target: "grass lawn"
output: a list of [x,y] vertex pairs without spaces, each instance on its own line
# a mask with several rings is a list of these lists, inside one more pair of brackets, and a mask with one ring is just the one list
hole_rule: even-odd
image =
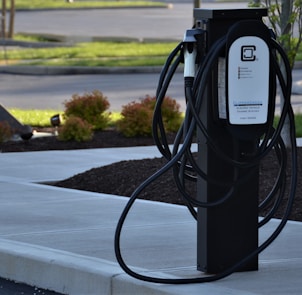
[[[106,41],[88,42],[71,45],[62,46],[60,42],[51,42],[59,46],[50,48],[25,48],[21,47],[12,49],[2,50],[2,54],[0,54],[0,63],[11,65],[22,65],[67,66],[85,66],[89,67],[96,66],[112,67],[151,66],[162,66],[170,53],[176,46],[178,42],[154,42],[150,43],[140,42],[128,42]],[[16,35],[15,40],[35,42],[42,41],[48,42],[47,38],[42,36]],[[302,47],[297,55],[296,61],[302,61]]]
[[[60,9],[64,8],[68,9],[75,8],[95,8],[118,7],[125,7],[146,6],[164,6],[167,4],[157,1],[126,1],[122,0],[116,1],[76,1],[69,3],[64,0],[42,0],[44,1],[38,0],[17,0],[15,4],[15,9],[56,9],[60,8]],[[9,0],[7,5],[9,8]]]
[[[0,57],[3,61],[10,65],[18,65],[23,64],[30,65],[65,66],[105,66],[109,67],[114,66],[154,66],[163,65],[168,55],[172,50],[176,46],[177,42],[148,43],[136,42],[90,42],[86,43],[79,43],[72,46],[48,48],[21,48],[6,50]],[[17,36],[16,39],[21,40],[29,40],[22,36]],[[37,39],[41,39],[41,37],[36,37]]]

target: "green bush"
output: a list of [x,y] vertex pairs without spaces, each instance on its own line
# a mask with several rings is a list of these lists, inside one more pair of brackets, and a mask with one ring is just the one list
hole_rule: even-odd
[[110,105],[106,97],[98,90],[94,90],[94,91],[90,93],[86,93],[81,96],[77,94],[73,95],[71,100],[64,102],[65,108],[65,117],[67,118],[73,116],[81,118],[92,125],[94,130],[103,130],[108,126],[109,122],[109,114],[105,112],[109,107]]
[[65,122],[65,124],[59,128],[58,133],[58,139],[64,141],[69,141],[74,140],[78,142],[82,142],[91,140],[93,136],[93,128],[91,124],[81,118],[73,116],[70,116]]
[[[156,102],[156,98],[154,97],[147,96],[139,102],[132,102],[122,107],[122,113],[121,111],[122,118],[117,123],[117,127],[120,132],[124,135],[128,137],[143,136],[152,136],[152,122],[153,114]],[[180,126],[182,120],[182,116],[179,110],[180,107],[175,100],[166,96],[162,104],[161,109],[163,120],[166,131],[174,132],[177,131]]]
[[121,111],[122,119],[117,122],[117,129],[124,135],[128,137],[143,136],[150,136],[152,133],[151,125],[152,119],[152,110],[149,109],[141,105],[141,103],[136,102],[132,102],[122,107],[122,113]]
[[0,143],[4,142],[8,140],[12,137],[13,133],[13,131],[12,131],[10,126],[7,121],[3,121],[1,122],[0,123]]

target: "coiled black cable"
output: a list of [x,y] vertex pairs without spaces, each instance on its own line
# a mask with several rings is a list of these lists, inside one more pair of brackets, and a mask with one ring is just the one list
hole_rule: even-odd
[[[147,179],[134,191],[126,205],[117,224],[114,243],[116,258],[122,269],[131,276],[140,280],[156,283],[173,284],[183,284],[212,282],[223,278],[233,273],[252,258],[257,255],[270,245],[278,236],[286,224],[290,214],[294,200],[297,178],[297,158],[294,117],[290,102],[291,90],[291,69],[285,53],[277,42],[273,38],[269,45],[278,52],[286,68],[286,77],[283,76],[276,60],[273,58],[273,64],[285,101],[283,105],[279,122],[276,128],[269,126],[264,138],[259,146],[258,153],[240,161],[231,158],[215,146],[215,140],[210,137],[199,117],[199,112],[207,83],[214,64],[225,45],[225,37],[217,41],[199,66],[198,72],[195,80],[186,83],[185,90],[187,101],[187,107],[185,119],[176,137],[172,152],[170,149],[165,138],[165,132],[161,116],[160,107],[170,82],[181,59],[182,42],[178,45],[169,57],[161,73],[157,95],[158,99],[154,113],[153,130],[155,141],[162,155],[168,160],[162,168]],[[194,206],[209,207],[221,204],[232,197],[232,191],[247,175],[237,179],[237,183],[232,183],[229,191],[216,202],[209,203],[196,201],[186,192],[185,183],[186,179],[194,180],[195,176],[190,175],[190,171],[194,170],[199,176],[204,178],[208,181],[218,181],[214,179],[208,179],[205,173],[200,170],[192,155],[191,150],[193,135],[197,128],[201,131],[208,140],[208,144],[217,154],[220,158],[231,163],[236,167],[250,167],[265,157],[273,148],[279,160],[279,171],[273,188],[265,200],[259,206],[260,210],[265,207],[274,199],[274,206],[259,224],[259,228],[267,223],[273,216],[280,204],[285,192],[285,171],[287,164],[286,160],[287,155],[285,146],[280,134],[287,115],[290,123],[291,158],[290,162],[292,172],[290,180],[287,205],[283,217],[271,236],[254,251],[246,257],[221,273],[206,277],[185,278],[173,279],[157,278],[140,274],[130,269],[124,260],[121,252],[120,239],[122,229],[127,216],[139,194],[155,180],[169,170],[174,168],[174,174],[178,188],[185,198],[189,209],[194,217]],[[174,59],[174,63],[170,66]]]

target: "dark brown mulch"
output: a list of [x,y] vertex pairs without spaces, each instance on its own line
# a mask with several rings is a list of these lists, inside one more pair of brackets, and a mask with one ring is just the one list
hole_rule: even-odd
[[[150,159],[123,161],[106,166],[92,169],[55,184],[56,186],[124,196],[130,196],[137,187],[152,174],[160,169],[167,161],[161,158]],[[120,134],[114,131],[96,132],[93,140],[85,143],[69,142],[60,142],[54,137],[49,137],[33,139],[26,142],[8,142],[0,144],[0,150],[3,152],[18,152],[50,150],[59,150],[116,147],[125,147],[151,145],[155,143],[152,138],[145,137],[133,138],[126,138]],[[146,188],[139,196],[140,198],[157,201],[166,202],[177,204],[183,204],[182,198],[176,187],[171,170],[169,171]],[[265,197],[272,187],[278,168],[276,157],[271,153],[261,162],[260,171],[259,194],[261,200]],[[298,221],[302,221],[302,193],[301,176],[298,174],[298,182],[296,196],[294,205],[290,219]],[[301,172],[302,164],[302,148],[298,148],[298,168]],[[188,190],[192,196],[196,195],[195,183],[188,183]],[[286,203],[285,199],[275,217],[282,217]],[[168,140],[172,144],[174,135],[170,134]]]
[[[85,142],[67,141],[59,141],[56,137],[52,136],[48,137],[40,137],[26,141],[19,141],[17,142],[11,141],[0,143],[0,152],[21,152],[36,151],[59,150],[84,149],[99,148],[120,147],[143,146],[153,145],[154,141],[152,137],[137,137],[129,138],[125,137],[121,134],[113,130],[107,130],[109,131],[95,132],[93,140]],[[169,142],[173,142],[174,134],[168,134],[167,137]],[[38,131],[44,131],[51,132],[51,129],[41,129]]]

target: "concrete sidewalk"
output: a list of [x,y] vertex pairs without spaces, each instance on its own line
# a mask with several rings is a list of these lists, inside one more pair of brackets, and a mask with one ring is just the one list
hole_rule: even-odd
[[[147,283],[133,279],[124,273],[116,262],[113,245],[115,226],[128,199],[123,197],[52,187],[40,183],[47,181],[60,180],[91,168],[105,165],[122,160],[149,158],[160,156],[155,147],[138,147],[136,148],[123,148],[17,153],[0,153],[1,160],[0,175],[1,198],[0,217],[0,276],[66,294],[92,295],[103,294],[265,294],[301,294],[302,288],[301,274],[302,270],[301,232],[302,224],[298,222],[289,222],[279,238],[266,250],[260,256],[260,269],[256,272],[237,273],[220,281],[213,283],[189,285],[164,285]],[[204,275],[196,270],[196,224],[185,207],[141,200],[137,201],[126,222],[122,237],[122,249],[127,263],[139,272],[154,276],[182,278]],[[273,220],[260,231],[260,241],[264,241],[277,225],[278,220]]]

